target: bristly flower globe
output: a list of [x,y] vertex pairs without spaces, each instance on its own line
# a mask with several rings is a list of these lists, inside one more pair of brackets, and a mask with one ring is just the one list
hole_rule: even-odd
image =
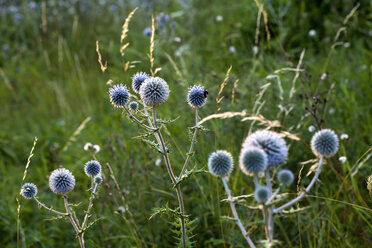
[[56,194],[65,194],[70,192],[74,189],[75,185],[75,179],[71,172],[68,170],[64,168],[60,168],[55,170],[51,173],[49,180],[49,186],[52,191]]
[[139,93],[140,88],[143,83],[146,79],[150,77],[149,75],[143,72],[138,72],[132,76],[132,88],[134,92]]
[[95,160],[91,160],[86,163],[85,166],[84,170],[87,176],[92,177],[93,177],[99,174],[101,170],[101,166],[99,162]]
[[318,156],[321,156],[330,157],[336,154],[337,152],[339,143],[337,135],[332,130],[328,129],[323,129],[314,134],[314,135],[311,141],[311,148],[314,154]]
[[232,155],[228,152],[223,150],[219,150],[215,152],[214,152],[209,156],[208,161],[208,166],[209,170],[214,176],[221,177],[225,177],[229,176],[233,169],[233,160]]
[[36,197],[37,192],[37,188],[35,184],[31,183],[25,183],[22,187],[20,192],[23,197],[27,199],[30,199],[34,197],[35,195]]
[[294,180],[294,176],[292,172],[290,170],[284,169],[280,171],[279,171],[277,175],[277,178],[280,183],[286,186],[290,185],[293,181]]
[[261,149],[254,146],[243,149],[242,150],[240,154],[239,161],[240,168],[244,174],[249,175],[257,174],[258,173],[265,170],[267,167],[267,156],[265,152]]
[[269,199],[270,195],[270,191],[268,187],[264,186],[259,186],[255,189],[254,194],[255,200],[259,203],[263,203],[267,201]]
[[245,149],[251,146],[254,146],[263,149],[267,155],[268,161],[268,168],[280,165],[284,163],[287,157],[288,153],[288,149],[286,143],[282,137],[277,133],[272,131],[264,130],[259,130],[248,136],[243,143],[242,148]]
[[130,96],[128,92],[127,88],[124,84],[124,87],[121,83],[120,85],[115,85],[111,88],[109,90],[110,101],[114,107],[118,108],[122,108],[123,107],[128,103]]
[[167,82],[163,79],[159,77],[150,77],[144,81],[140,89],[139,93],[142,100],[146,105],[151,106],[157,106],[162,104],[168,100],[169,94],[169,88]]
[[199,86],[195,85],[191,87],[190,86],[187,97],[187,101],[190,106],[194,108],[198,108],[202,107],[206,103],[207,97],[208,92],[206,91],[205,90],[203,86]]
[[131,110],[134,112],[138,110],[139,104],[135,101],[131,102],[129,104],[130,111]]
[[103,180],[103,179],[101,174],[99,174],[94,177],[94,182],[97,184],[101,184]]

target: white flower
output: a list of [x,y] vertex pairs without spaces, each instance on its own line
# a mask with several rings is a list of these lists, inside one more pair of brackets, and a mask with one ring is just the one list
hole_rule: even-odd
[[98,153],[100,150],[100,146],[98,145],[93,145],[93,148],[96,153]]
[[340,136],[340,139],[343,140],[347,140],[349,138],[348,134],[344,133],[343,132]]
[[92,144],[88,142],[88,144],[87,142],[84,146],[84,150],[87,151],[90,149],[91,149],[92,145]]
[[217,17],[216,15],[216,20],[217,22],[221,22],[223,19],[224,18],[220,15],[218,15]]
[[344,163],[346,162],[347,158],[344,156],[340,156],[342,157],[339,157],[338,161],[339,159],[339,162]]
[[106,85],[111,86],[112,86],[114,82],[113,83],[113,79],[112,81],[111,79],[107,81],[106,84]]
[[327,74],[325,73],[322,74],[320,79],[323,81],[327,78]]
[[259,50],[258,46],[253,46],[252,50],[253,54],[257,54]]
[[335,109],[334,108],[330,108],[332,109],[329,109],[329,114],[334,114],[335,113]]
[[349,42],[345,42],[344,45],[345,49],[346,48],[350,47],[350,43]]
[[156,159],[155,164],[155,166],[160,166],[162,161],[161,158],[157,158],[159,159]]
[[316,128],[312,125],[311,124],[308,128],[309,133],[310,132],[314,132]]
[[311,37],[317,36],[316,35],[316,31],[313,29],[309,31],[308,35]]
[[180,37],[175,37],[174,40],[174,42],[178,43],[182,43],[180,42],[182,41]]
[[232,53],[236,53],[236,48],[234,46],[230,46],[229,48],[229,52]]

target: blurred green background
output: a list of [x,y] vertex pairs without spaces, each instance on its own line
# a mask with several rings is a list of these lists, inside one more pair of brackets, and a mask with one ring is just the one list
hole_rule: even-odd
[[[107,80],[131,85],[130,77],[137,71],[149,72],[150,65],[148,57],[150,39],[144,31],[151,26],[151,17],[155,16],[155,66],[163,69],[157,74],[169,83],[171,94],[167,103],[157,109],[160,119],[178,119],[166,127],[165,138],[171,150],[171,158],[176,171],[180,170],[191,140],[189,128],[194,125],[194,112],[186,103],[187,87],[195,83],[204,85],[209,92],[207,105],[200,111],[200,118],[216,113],[245,111],[249,115],[260,114],[270,120],[278,120],[282,126],[276,131],[288,131],[300,137],[302,141],[286,140],[290,148],[287,164],[283,166],[299,176],[302,162],[314,158],[308,145],[313,133],[308,130],[317,123],[309,111],[314,97],[319,97],[321,101],[317,106],[317,117],[323,126],[348,135],[348,139],[341,140],[339,153],[326,166],[311,194],[322,198],[307,198],[299,204],[308,209],[295,213],[275,216],[276,238],[280,243],[277,247],[372,247],[372,199],[366,188],[366,179],[372,173],[369,148],[372,144],[372,76],[372,1],[290,1],[286,0],[204,1],[187,0],[171,1],[112,1],[108,0],[20,1],[0,0],[0,211],[0,247],[17,247],[17,199],[27,158],[35,136],[38,140],[25,182],[34,182],[39,188],[38,198],[47,205],[63,210],[63,200],[48,189],[48,175],[61,165],[73,172],[77,182],[76,188],[69,196],[72,202],[80,203],[75,209],[80,220],[88,202],[90,181],[83,172],[84,163],[92,158],[90,153],[83,150],[84,144],[90,142],[102,147],[96,158],[103,164],[111,165],[122,192],[118,192],[107,168],[103,166],[105,182],[99,190],[93,209],[92,219],[103,217],[85,235],[87,247],[174,247],[177,243],[177,227],[170,224],[173,220],[165,215],[149,219],[155,207],[177,207],[177,201],[163,162],[157,167],[155,162],[161,156],[136,137],[143,131],[109,104]],[[232,221],[224,217],[231,216],[228,204],[220,201],[226,198],[221,182],[207,173],[191,175],[182,185],[186,211],[194,221],[191,228],[195,247],[245,247],[244,239]],[[31,201],[21,200],[19,247],[78,247],[74,232],[67,220],[51,220],[54,216]],[[207,156],[218,148],[232,152],[237,165],[241,142],[251,129],[264,128],[258,124],[236,118],[211,120],[203,125],[209,130],[199,135],[189,168],[206,169]],[[255,242],[265,239],[260,211],[251,209],[255,199],[249,197],[239,203],[237,209]],[[254,186],[252,179],[244,175],[236,167],[229,181],[234,195],[251,194]],[[125,195],[142,239],[135,235],[134,226],[124,220],[117,210],[122,204],[121,193]],[[120,52],[120,36],[124,20],[135,7],[139,7],[130,22],[126,42],[131,43],[122,56]],[[100,51],[109,68],[102,74],[97,61],[96,40],[100,41]],[[303,57],[292,97],[290,92],[296,72],[280,68],[297,68],[302,52]],[[311,164],[305,164],[301,176],[301,186],[310,181],[306,174]],[[230,76],[220,96],[218,92],[230,65]],[[126,61],[134,61],[132,69],[124,70]],[[72,135],[88,117],[86,124],[77,135]],[[295,184],[287,190],[294,194],[298,190]],[[348,157],[344,164],[337,161],[340,156]],[[222,101],[217,104],[216,99],[222,95]]]

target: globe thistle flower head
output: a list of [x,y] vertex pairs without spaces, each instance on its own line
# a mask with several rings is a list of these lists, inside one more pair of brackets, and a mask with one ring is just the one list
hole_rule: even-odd
[[135,101],[129,103],[129,107],[132,111],[136,112],[134,111],[137,111],[139,106],[137,102]]
[[286,186],[290,185],[293,181],[294,180],[294,176],[292,172],[290,170],[284,169],[280,171],[279,171],[277,175],[277,178],[280,183]]
[[56,194],[65,194],[71,192],[75,186],[75,179],[71,172],[68,170],[64,168],[61,168],[54,170],[51,174],[49,178],[49,186],[52,191]]
[[103,179],[101,175],[102,174],[99,174],[94,177],[94,182],[97,184],[101,184],[103,180]]
[[143,34],[148,37],[151,37],[152,35],[152,28],[148,27],[143,30]]
[[206,103],[208,91],[205,91],[204,87],[195,85],[191,87],[190,86],[187,97],[187,101],[190,106],[194,108],[198,108],[202,107]]
[[37,191],[37,186],[32,183],[25,183],[21,188],[21,192],[20,192],[23,197],[27,199],[30,199],[34,197],[35,195],[36,197]]
[[267,163],[268,167],[278,166],[285,162],[288,154],[288,149],[286,143],[282,137],[277,133],[272,131],[266,130],[259,130],[248,136],[243,143],[242,147],[245,149],[251,146],[257,147],[263,149],[267,155]]
[[146,105],[151,106],[157,106],[162,104],[168,100],[169,94],[169,88],[167,82],[163,79],[159,77],[149,77],[149,78],[145,80],[140,88],[140,89],[139,93],[142,100]]
[[328,129],[323,129],[314,134],[311,141],[311,148],[314,154],[318,156],[321,156],[330,157],[336,154],[338,150],[339,141],[337,136],[332,130]]
[[143,72],[138,72],[132,76],[132,88],[134,92],[139,93],[140,88],[142,84],[146,79],[150,77],[149,75]]
[[93,177],[99,174],[101,170],[101,166],[99,162],[95,160],[91,160],[86,163],[85,166],[84,170],[87,176],[92,177]]
[[128,92],[127,88],[124,84],[124,87],[121,83],[120,85],[115,85],[111,88],[109,90],[110,101],[114,107],[119,108],[123,107],[128,103],[130,96]]
[[233,169],[233,160],[232,156],[229,152],[221,150],[217,150],[219,151],[214,152],[209,156],[208,161],[208,166],[209,170],[214,176],[221,177],[225,177],[229,176]]
[[265,170],[267,167],[267,154],[261,149],[253,146],[243,149],[241,151],[239,159],[239,165],[244,174],[249,175],[257,174],[258,173]]
[[270,190],[265,186],[259,186],[255,189],[254,194],[255,200],[259,203],[264,203],[269,199],[270,195]]

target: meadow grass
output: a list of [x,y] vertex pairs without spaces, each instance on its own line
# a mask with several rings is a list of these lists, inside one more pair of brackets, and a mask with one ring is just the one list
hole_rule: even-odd
[[[64,209],[61,200],[50,192],[47,182],[49,173],[60,165],[72,171],[76,177],[77,187],[69,196],[71,202],[78,204],[75,208],[82,213],[88,204],[89,192],[84,191],[91,184],[83,171],[83,165],[92,155],[82,149],[86,141],[102,146],[97,158],[103,166],[104,183],[97,193],[92,213],[94,218],[102,217],[85,236],[87,247],[175,247],[179,226],[170,227],[171,218],[156,216],[149,220],[155,208],[171,206],[177,201],[163,163],[159,167],[154,164],[160,156],[136,138],[140,129],[112,107],[107,94],[109,79],[130,86],[130,77],[137,71],[150,71],[149,51],[150,39],[143,35],[143,30],[151,25],[151,18],[164,11],[178,25],[173,29],[169,22],[164,29],[157,28],[154,41],[154,68],[163,68],[157,74],[168,81],[171,91],[169,101],[156,111],[161,119],[176,119],[164,132],[176,170],[180,172],[192,138],[193,112],[186,103],[187,86],[202,83],[209,92],[207,104],[199,113],[201,119],[216,113],[243,112],[250,116],[262,115],[269,120],[279,120],[280,126],[272,130],[291,132],[302,139],[298,141],[289,139],[289,157],[286,167],[295,173],[295,184],[288,190],[290,199],[311,179],[306,175],[312,163],[299,164],[314,158],[309,147],[311,136],[308,127],[317,123],[306,108],[310,108],[314,95],[328,102],[319,106],[318,120],[323,119],[323,126],[349,135],[349,139],[341,141],[341,148],[333,161],[329,160],[310,196],[300,203],[301,211],[275,216],[276,239],[281,241],[280,247],[370,247],[372,243],[372,199],[366,188],[367,177],[372,173],[369,164],[372,143],[371,44],[370,2],[364,0],[344,25],[345,18],[356,5],[353,1],[338,3],[323,0],[319,7],[315,2],[259,1],[267,14],[269,41],[263,13],[257,26],[259,8],[254,1],[212,1],[153,1],[150,9],[147,2],[82,1],[78,3],[52,1],[32,12],[26,2],[15,1],[24,18],[17,23],[9,12],[1,12],[0,61],[0,187],[2,194],[0,201],[0,247],[17,247],[17,199],[27,159],[35,138],[39,138],[24,182],[37,182],[40,200],[57,209]],[[244,239],[231,218],[222,183],[207,173],[198,173],[185,180],[182,185],[185,207],[193,223],[192,240],[196,247],[245,247]],[[189,168],[206,169],[208,155],[219,148],[230,151],[237,162],[241,144],[248,132],[262,127],[259,121],[245,120],[240,115],[232,118],[207,120],[203,125],[208,131],[199,133]],[[62,220],[51,220],[54,216],[21,198],[19,234],[19,247],[76,247],[77,243],[69,223]],[[253,182],[236,168],[231,174],[230,188],[234,195],[249,195],[239,200],[236,206],[243,224],[254,241],[264,240],[263,223],[260,211],[253,208]],[[120,37],[125,17],[139,5],[131,20],[125,41],[130,43],[122,57]],[[97,61],[96,44],[98,39],[103,62],[107,61],[107,69],[103,74]],[[128,206],[137,226],[136,231],[128,211],[122,212],[120,206]],[[134,61],[135,68],[124,69],[127,61]],[[296,69],[300,62],[302,71],[279,70],[283,68]],[[14,4],[0,2],[3,10]],[[290,94],[296,72],[295,93]],[[345,163],[337,162],[340,156],[348,157]],[[311,29],[317,30],[315,36],[308,35]],[[319,80],[326,71],[326,80]],[[228,49],[235,46],[235,54]]]

